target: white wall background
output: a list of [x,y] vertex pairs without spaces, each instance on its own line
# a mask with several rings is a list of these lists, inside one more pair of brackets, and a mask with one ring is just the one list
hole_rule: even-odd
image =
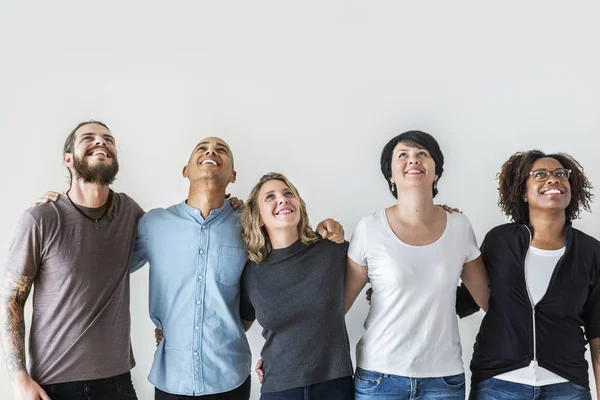
[[[38,196],[50,189],[62,190],[67,187],[60,149],[67,134],[80,120],[99,119],[109,124],[119,144],[121,169],[115,188],[134,197],[144,208],[165,207],[186,199],[187,183],[179,174],[197,140],[211,134],[227,139],[235,152],[238,182],[229,189],[243,199],[263,172],[282,171],[298,186],[306,201],[313,224],[328,216],[343,222],[349,239],[359,218],[394,202],[379,171],[379,151],[394,134],[417,128],[432,133],[439,141],[447,159],[438,201],[460,207],[470,218],[480,241],[490,228],[505,221],[498,210],[495,175],[503,161],[515,151],[534,148],[572,153],[585,167],[591,181],[600,184],[597,136],[600,130],[600,68],[598,2],[519,1],[493,2],[302,1],[136,3],[46,2],[36,4],[0,2],[0,116],[2,189],[0,213],[0,259],[5,259],[19,215]],[[133,345],[138,364],[132,373],[140,399],[153,399],[153,387],[146,381],[154,351],[153,327],[147,315],[148,269],[132,277]],[[460,321],[465,366],[469,364],[474,340],[482,314]],[[353,345],[360,338],[367,307],[363,300],[346,317]],[[592,214],[585,213],[575,226],[600,239],[598,202]],[[5,367],[0,366],[0,399],[13,399]],[[248,332],[255,360],[263,342],[257,325]],[[253,399],[259,398],[257,380],[253,381]]]

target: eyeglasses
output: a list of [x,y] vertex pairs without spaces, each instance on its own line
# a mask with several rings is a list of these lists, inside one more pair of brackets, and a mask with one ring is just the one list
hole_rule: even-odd
[[566,181],[569,179],[571,171],[570,169],[559,168],[553,171],[541,170],[535,170],[530,172],[529,175],[532,175],[533,179],[539,182],[543,182],[547,181],[550,177],[551,174],[557,179],[561,181]]

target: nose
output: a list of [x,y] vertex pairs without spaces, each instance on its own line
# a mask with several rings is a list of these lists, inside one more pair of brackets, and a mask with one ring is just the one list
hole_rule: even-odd
[[215,149],[212,147],[208,147],[206,151],[205,150],[205,155],[215,155],[216,153]]
[[106,142],[104,138],[101,136],[99,135],[95,137],[95,141],[94,145],[97,146],[106,146]]
[[278,205],[280,205],[288,203],[288,199],[285,196],[281,195],[280,195],[278,199]]
[[420,164],[420,162],[416,156],[415,155],[411,155],[409,158],[409,164]]
[[559,180],[552,174],[550,174],[550,175],[546,182],[546,185],[551,185],[559,182]]

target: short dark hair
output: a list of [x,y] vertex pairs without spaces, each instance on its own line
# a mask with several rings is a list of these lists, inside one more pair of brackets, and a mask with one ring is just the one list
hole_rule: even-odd
[[506,216],[510,217],[513,222],[524,224],[529,223],[529,205],[523,200],[527,189],[526,183],[534,163],[540,158],[552,158],[559,162],[564,168],[572,170],[569,179],[571,190],[571,201],[565,211],[567,222],[579,218],[582,210],[590,211],[590,204],[593,198],[591,191],[593,187],[583,172],[583,167],[572,157],[565,153],[546,154],[538,149],[524,152],[518,152],[514,154],[502,165],[501,170],[498,174],[498,190],[499,194],[498,205]]
[[[110,131],[107,125],[102,122],[95,120],[88,120],[90,121],[85,121],[78,124],[70,133],[65,141],[63,148],[63,155],[66,153],[73,153],[74,149],[75,134],[77,130],[83,126],[90,124],[97,124],[102,126]],[[70,178],[72,179],[72,174],[69,169]]]
[[[435,173],[438,177],[438,182],[443,173],[444,156],[437,141],[430,134],[416,130],[411,130],[398,135],[390,140],[384,147],[382,151],[380,161],[381,167],[381,171],[386,180],[390,191],[395,198],[397,198],[397,191],[392,190],[392,185],[390,181],[391,175],[391,168],[393,152],[398,143],[402,142],[409,146],[412,146],[426,150],[429,152],[435,164]],[[432,185],[433,198],[438,194],[436,181]]]

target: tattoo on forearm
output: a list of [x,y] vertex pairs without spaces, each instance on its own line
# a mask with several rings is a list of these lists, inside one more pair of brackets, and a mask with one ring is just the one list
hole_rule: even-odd
[[24,307],[31,290],[33,282],[33,278],[29,278],[15,273],[6,272],[0,291],[0,336],[7,366],[10,376],[14,375],[15,373],[26,369],[25,348],[25,330]]
[[600,365],[600,344],[593,349],[593,361],[599,365]]

